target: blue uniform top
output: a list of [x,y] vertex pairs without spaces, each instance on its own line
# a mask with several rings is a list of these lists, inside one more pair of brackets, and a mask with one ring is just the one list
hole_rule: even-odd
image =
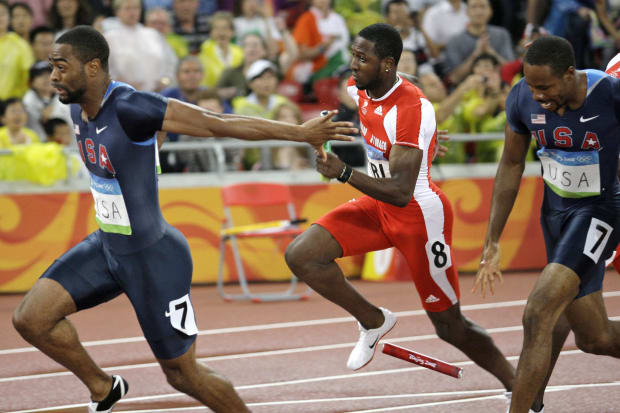
[[514,132],[521,134],[529,134],[537,140],[545,187],[543,211],[564,210],[589,203],[610,200],[620,193],[620,187],[617,177],[620,134],[620,80],[607,76],[604,72],[596,70],[585,70],[587,77],[587,94],[583,105],[574,111],[568,108],[562,116],[554,112],[543,109],[539,103],[534,100],[530,89],[524,79],[512,88],[506,102],[507,121]]
[[157,144],[155,133],[161,130],[168,100],[156,94],[135,91],[130,85],[113,81],[109,86],[96,116],[87,122],[83,121],[81,107],[76,104],[70,105],[78,146],[83,160],[91,176],[91,189],[95,203],[96,219],[102,232],[103,245],[115,253],[128,254],[149,246],[163,236],[166,224],[159,207],[157,177]]

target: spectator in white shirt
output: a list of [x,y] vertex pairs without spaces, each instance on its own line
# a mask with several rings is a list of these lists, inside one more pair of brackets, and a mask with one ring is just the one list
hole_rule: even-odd
[[140,0],[115,0],[113,4],[116,15],[120,23],[118,27],[104,33],[110,47],[109,71],[112,77],[116,80],[125,82],[140,90],[153,91],[159,91],[170,84],[173,79],[176,61],[170,58],[170,54],[166,53],[167,44],[163,38],[156,30],[146,27],[139,23],[141,11]]
[[429,38],[442,50],[446,45],[451,37],[465,30],[467,22],[469,21],[466,11],[466,4],[461,0],[443,0],[430,8],[424,13],[423,22],[423,27]]
[[67,124],[72,125],[70,113],[70,107],[61,103],[55,93],[50,80],[51,69],[47,61],[42,61],[35,63],[29,70],[30,88],[26,93],[23,99],[23,103],[28,116],[26,126],[34,131],[43,143],[47,136],[43,124],[50,119],[55,118],[63,119]]

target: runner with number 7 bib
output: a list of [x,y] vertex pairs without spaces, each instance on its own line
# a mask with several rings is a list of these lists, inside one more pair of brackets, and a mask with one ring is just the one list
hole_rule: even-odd
[[[517,195],[531,138],[537,141],[544,185],[544,195],[541,211],[541,225],[546,247],[547,263],[529,296],[523,317],[524,339],[509,413],[525,413],[535,398],[540,399],[569,330],[574,332],[577,346],[585,352],[620,358],[620,322],[608,319],[602,294],[605,263],[618,244],[620,220],[620,187],[617,174],[618,168],[620,125],[620,81],[598,70],[576,70],[574,50],[568,40],[553,36],[542,36],[529,46],[524,59],[524,78],[513,87],[506,101],[507,123],[505,130],[505,144],[495,180],[487,235],[474,288],[480,287],[483,296],[499,273],[499,239]],[[584,405],[576,410],[588,410]]]
[[[84,163],[90,174],[98,230],[70,249],[51,265],[28,293],[14,314],[13,325],[26,340],[76,375],[90,390],[89,412],[110,412],[118,401],[127,394],[128,383],[118,375],[110,376],[95,363],[80,343],[75,328],[65,316],[100,304],[124,293],[130,298],[145,337],[171,385],[218,413],[241,413],[249,411],[229,381],[197,361],[195,354],[197,330],[190,295],[193,265],[188,243],[183,234],[165,221],[159,204],[157,175],[159,138],[166,132],[203,137],[235,137],[246,140],[278,139],[308,142],[320,151],[326,140],[352,140],[346,135],[358,132],[349,122],[331,122],[334,113],[296,125],[231,114],[222,115],[152,93],[137,91],[132,86],[111,80],[108,68],[109,47],[104,37],[90,26],[77,26],[57,38],[49,59],[52,66],[51,81],[62,103],[72,104],[71,111],[77,143]],[[60,387],[59,392],[70,391]]]
[[458,278],[451,247],[453,218],[451,207],[446,197],[431,180],[430,169],[437,145],[437,130],[433,106],[418,88],[397,74],[397,66],[402,50],[400,34],[390,25],[378,24],[361,29],[352,46],[352,77],[349,81],[348,92],[357,104],[368,157],[368,175],[353,169],[331,153],[326,160],[317,160],[317,169],[325,176],[353,186],[366,195],[338,207],[325,215],[288,246],[286,260],[294,274],[323,296],[351,313],[359,321],[360,337],[348,359],[347,366],[356,371],[371,361],[379,341],[395,324],[396,318],[389,310],[372,305],[349,284],[336,262],[335,258],[395,247],[405,256],[422,303],[440,338],[457,347],[479,365],[499,379],[509,392],[512,388],[514,370],[485,331],[465,317],[460,311]]

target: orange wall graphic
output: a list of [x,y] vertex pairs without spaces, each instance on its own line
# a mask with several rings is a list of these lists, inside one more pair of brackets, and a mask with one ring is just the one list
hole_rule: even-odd
[[[97,229],[91,194],[78,192],[28,195],[0,195],[0,292],[16,292],[28,290],[53,261],[91,232]],[[216,281],[219,255],[219,233],[224,217],[219,187],[200,188],[164,189],[160,190],[160,202],[164,215],[168,222],[183,232],[188,239],[194,260],[194,283],[212,283]],[[439,183],[452,203],[454,211],[454,254],[459,271],[476,271],[486,229],[492,190],[492,179],[459,179]],[[541,269],[545,262],[544,244],[538,223],[543,184],[540,178],[524,178],[518,198],[502,239],[502,267],[506,269]],[[239,245],[249,279],[282,280],[290,276],[282,256],[287,244],[269,239],[247,240]],[[352,186],[334,183],[327,185],[292,185],[298,215],[312,222],[330,209],[359,195]],[[239,225],[253,222],[280,218],[276,211],[241,208],[235,211],[235,223]],[[340,259],[340,264],[347,275],[361,274],[361,258]],[[236,277],[231,253],[227,255],[225,276],[230,280]]]

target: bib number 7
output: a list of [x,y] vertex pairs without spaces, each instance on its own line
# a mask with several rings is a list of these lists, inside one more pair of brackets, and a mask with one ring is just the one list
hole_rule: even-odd
[[592,218],[587,234],[585,243],[583,253],[590,258],[596,263],[598,262],[606,246],[613,229],[609,224],[596,218]]
[[165,316],[170,318],[170,320],[172,327],[179,331],[180,331],[189,336],[194,335],[198,332],[195,320],[193,308],[188,293],[186,295],[178,299],[169,302],[169,310],[165,312]]

